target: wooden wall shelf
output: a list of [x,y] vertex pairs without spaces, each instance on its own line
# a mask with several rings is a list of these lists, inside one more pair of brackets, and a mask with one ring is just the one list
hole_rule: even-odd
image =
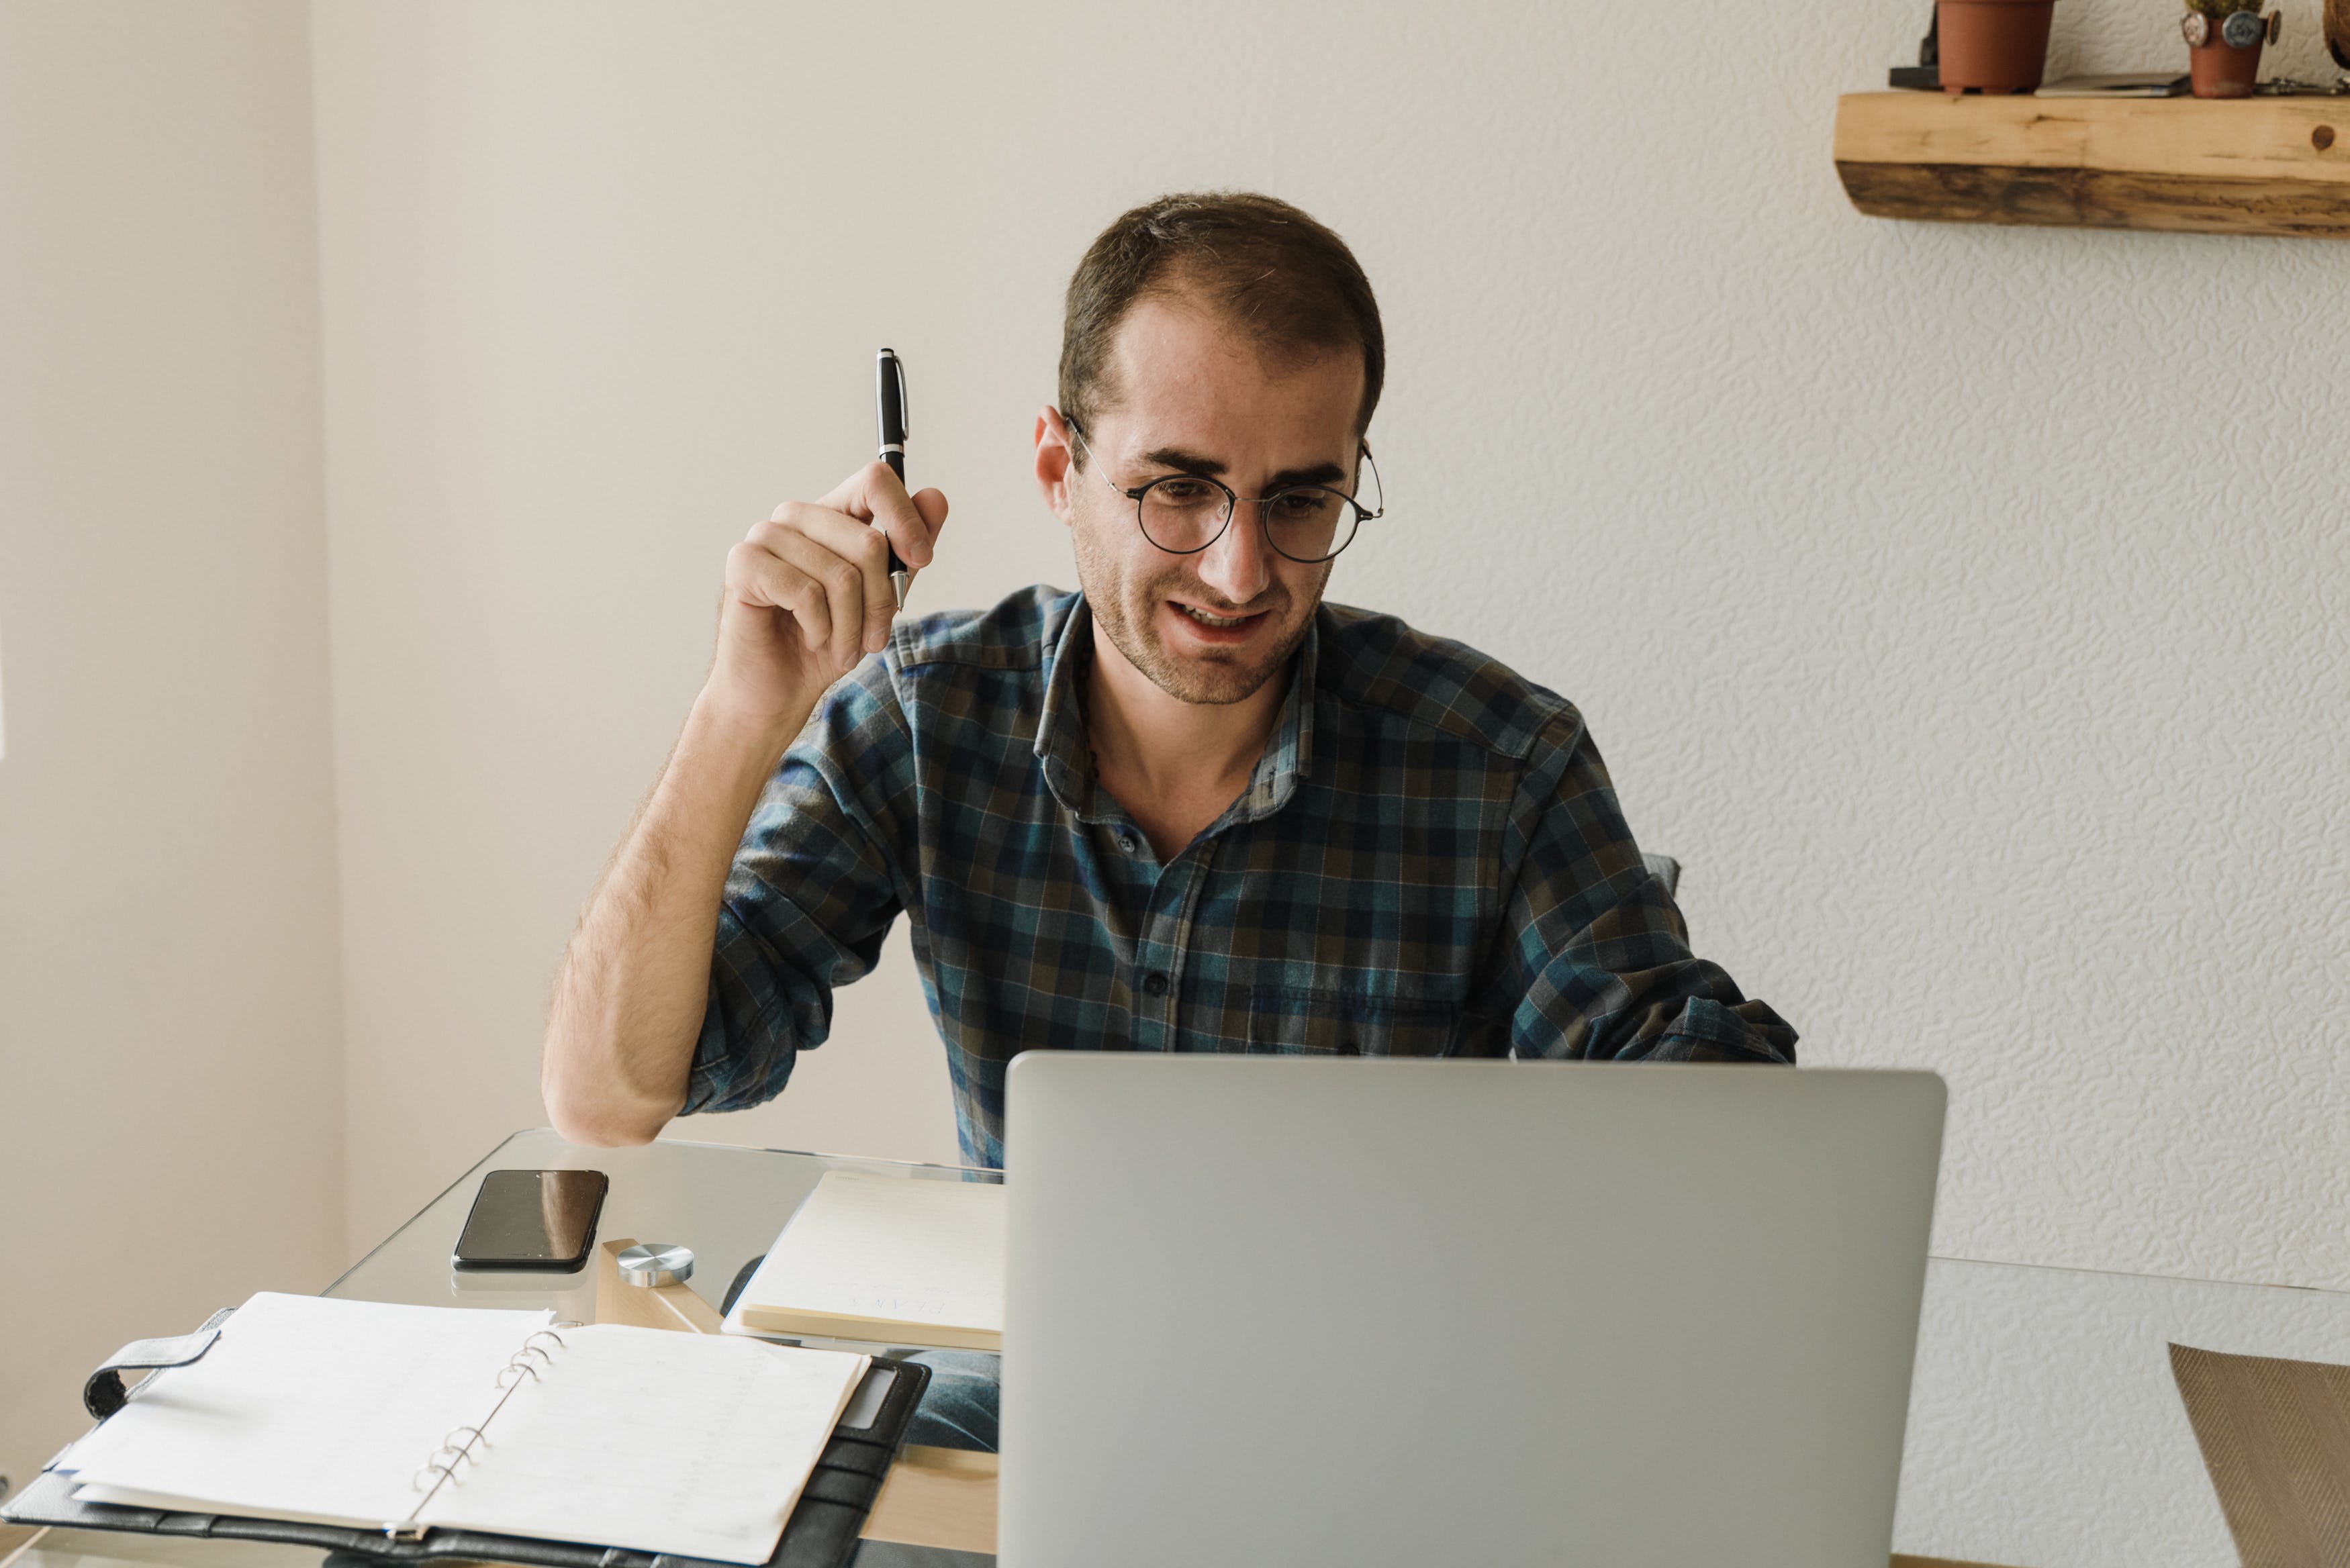
[[2089,99],[1889,91],[1846,95],[1839,99],[1835,133],[1835,166],[1854,205],[1867,215],[1899,219],[2350,238],[2350,98]]

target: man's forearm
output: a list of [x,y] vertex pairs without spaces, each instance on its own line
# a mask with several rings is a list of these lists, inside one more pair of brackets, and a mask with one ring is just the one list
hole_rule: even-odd
[[796,730],[733,721],[706,692],[691,711],[676,747],[586,908],[556,981],[543,1054],[542,1091],[556,1128],[575,1143],[615,1145],[648,1142],[681,1109],[706,1002],[718,910],[731,861],[760,793]]

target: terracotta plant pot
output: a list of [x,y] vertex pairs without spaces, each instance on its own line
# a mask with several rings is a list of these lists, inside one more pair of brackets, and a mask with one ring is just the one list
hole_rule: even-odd
[[1945,92],[1957,93],[1974,88],[1989,94],[2032,92],[2042,83],[2052,18],[2053,0],[1937,0],[1939,78]]
[[2190,87],[2194,97],[2208,99],[2240,99],[2252,96],[2265,36],[2246,47],[2230,47],[2220,38],[2220,29],[2215,19],[2206,43],[2189,47]]

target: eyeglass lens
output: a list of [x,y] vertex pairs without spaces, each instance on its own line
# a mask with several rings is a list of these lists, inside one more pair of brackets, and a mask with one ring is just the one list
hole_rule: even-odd
[[[1232,493],[1219,483],[1196,476],[1173,475],[1157,481],[1143,488],[1137,502],[1141,531],[1155,546],[1173,553],[1192,554],[1213,543],[1229,522],[1236,502]],[[1270,543],[1279,554],[1302,563],[1317,562],[1340,553],[1352,539],[1357,521],[1357,507],[1345,494],[1320,486],[1290,486],[1258,503]]]

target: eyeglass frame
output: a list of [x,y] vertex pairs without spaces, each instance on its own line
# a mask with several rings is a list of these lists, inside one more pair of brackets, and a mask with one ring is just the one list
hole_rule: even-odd
[[[1167,554],[1180,556],[1200,554],[1213,546],[1228,533],[1238,507],[1244,500],[1259,508],[1258,515],[1268,546],[1283,558],[1303,566],[1330,562],[1350,546],[1362,524],[1384,517],[1384,486],[1367,440],[1358,436],[1358,457],[1368,466],[1378,492],[1378,506],[1367,509],[1354,496],[1331,485],[1308,483],[1286,485],[1263,497],[1242,498],[1233,489],[1211,474],[1180,471],[1159,476],[1139,486],[1128,488],[1102,474],[1103,482],[1115,493],[1135,503],[1138,530],[1152,547]],[[1159,543],[1141,524],[1142,498],[1150,488],[1176,479],[1206,483],[1223,492],[1228,499],[1222,524],[1212,536],[1189,550],[1174,550]],[[1345,544],[1326,555],[1305,560],[1289,554],[1274,540],[1266,507],[1284,496],[1302,490],[1316,490],[1338,496],[1357,514]],[[1090,452],[1090,441],[1080,425],[1064,413],[1062,420]]]

